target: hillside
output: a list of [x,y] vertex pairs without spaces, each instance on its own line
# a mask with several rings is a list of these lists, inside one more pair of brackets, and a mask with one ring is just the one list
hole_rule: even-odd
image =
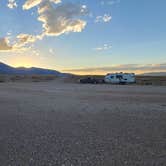
[[0,74],[15,75],[50,75],[61,76],[59,77],[64,76],[68,75],[67,74],[59,72],[59,71],[47,69],[33,67],[29,68],[19,67],[20,68],[15,68],[0,62]]
[[166,72],[152,72],[148,73],[144,73],[140,75],[144,76],[166,76]]

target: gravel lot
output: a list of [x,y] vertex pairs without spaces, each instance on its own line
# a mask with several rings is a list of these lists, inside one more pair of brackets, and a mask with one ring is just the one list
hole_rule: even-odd
[[0,165],[5,166],[166,166],[166,87],[159,86],[113,85],[82,85],[69,83],[65,83],[53,81],[54,82],[32,83],[0,83]]

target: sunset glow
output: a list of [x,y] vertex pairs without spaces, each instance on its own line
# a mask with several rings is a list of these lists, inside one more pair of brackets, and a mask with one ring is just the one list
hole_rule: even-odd
[[[0,18],[1,22],[0,31],[0,61],[16,67],[20,66],[29,67],[33,66],[46,68],[78,74],[103,74],[109,72],[125,71],[138,73],[151,72],[166,72],[166,25],[165,21],[166,15],[165,8],[166,2],[162,0],[157,1],[153,0],[143,0],[137,1],[125,0],[98,0],[94,1],[84,0],[78,2],[77,0],[53,0],[36,0],[34,1],[27,0],[0,1]],[[122,65],[128,66],[128,68],[117,68]],[[118,67],[112,69],[113,64]],[[158,66],[152,68],[151,66]]]

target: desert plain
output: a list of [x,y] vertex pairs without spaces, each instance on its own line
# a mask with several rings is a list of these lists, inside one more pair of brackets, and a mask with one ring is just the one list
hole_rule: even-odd
[[6,82],[0,84],[0,165],[5,166],[166,166],[166,86],[140,85],[109,85],[105,84],[101,85],[84,85],[76,83],[65,83],[61,81],[51,81],[47,82]]

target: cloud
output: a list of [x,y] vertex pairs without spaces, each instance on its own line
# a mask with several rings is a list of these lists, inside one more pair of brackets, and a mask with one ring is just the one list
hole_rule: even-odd
[[6,34],[7,36],[11,36],[12,34],[11,30],[10,32],[9,30]]
[[87,8],[85,5],[81,5],[72,3],[67,3],[56,6],[53,5],[55,2],[56,4],[61,2],[61,0],[27,0],[23,6],[24,11],[25,10],[28,10],[35,6],[39,7],[38,8],[38,20],[42,22],[43,32],[43,36],[58,36],[65,33],[74,32],[80,32],[84,29],[86,25],[86,21],[82,20],[77,17],[81,17],[87,14],[88,12]]
[[59,3],[62,1],[60,0],[27,0],[23,6],[23,9],[27,10],[35,6],[38,6],[38,13],[39,15],[38,20],[42,22],[43,24],[43,33],[44,35],[53,36],[58,36],[65,33],[74,32],[80,32],[85,28],[86,24],[86,22],[80,19],[77,18],[87,14],[88,12],[87,8],[85,5],[81,5],[70,3],[62,4],[58,6],[57,7],[53,6],[52,2],[55,3]]
[[12,49],[12,47],[10,46],[8,38],[0,38],[0,51],[7,51]]
[[16,36],[16,43],[14,45],[17,47],[22,47],[28,44],[33,43],[38,40],[41,40],[42,39],[42,35],[35,35],[37,36],[34,35],[24,34],[20,34]]
[[32,50],[33,55],[37,56],[41,55],[40,54],[39,50],[33,49]]
[[11,9],[13,9],[17,7],[17,4],[15,0],[8,0],[8,2],[7,7]]
[[112,45],[110,44],[104,44],[104,45],[100,47],[96,47],[95,50],[97,51],[101,51],[108,50],[112,48]]
[[24,47],[20,47],[15,44],[11,44],[8,38],[6,37],[2,38],[0,38],[0,52],[18,52],[27,50],[28,49]]
[[14,38],[12,42],[8,39],[11,39],[8,37],[0,38],[0,52],[7,52],[20,51],[24,51],[28,49],[29,47],[30,49],[30,44],[31,44],[38,40],[40,40],[44,37],[42,35],[38,35],[34,36],[36,35],[22,34],[17,35],[15,38]]
[[53,55],[55,53],[53,49],[51,47],[49,50],[49,53]]
[[101,3],[101,5],[112,5],[120,3],[120,0],[102,0]]
[[23,8],[24,10],[28,10],[32,8],[33,7],[37,6],[38,5],[43,1],[41,0],[28,0],[24,3]]
[[[46,0],[28,0],[24,3],[23,8],[24,10],[28,10],[38,5],[43,2],[46,2]],[[48,2],[52,2],[56,3],[56,4],[61,2],[61,0],[47,0]]]
[[77,18],[87,14],[87,10],[86,6],[82,5],[75,4],[71,3],[63,4],[56,7],[55,7],[48,1],[46,1],[39,5],[38,9],[38,13],[39,15],[38,20],[42,22],[43,24],[44,34],[50,36],[58,36],[65,33],[74,32],[81,32],[85,27],[86,26],[86,22],[80,19]]
[[91,68],[75,69],[67,70],[66,72],[83,73],[102,73],[119,72],[136,72],[136,73],[141,71],[143,72],[147,72],[152,71],[150,72],[159,71],[166,71],[166,63],[161,63],[163,64],[147,64],[143,65],[137,64],[131,64],[117,65],[113,65],[105,67]]
[[[0,51],[6,51],[25,50],[31,47],[29,46],[38,40],[40,40],[44,38],[42,37],[49,36],[58,36],[65,33],[74,32],[80,32],[84,29],[86,25],[86,21],[80,19],[77,17],[81,17],[89,13],[86,6],[84,5],[75,4],[71,3],[67,3],[56,6],[53,4],[61,3],[61,0],[28,0],[24,3],[23,8],[24,10],[28,10],[36,6],[38,7],[38,20],[42,22],[43,31],[38,35],[34,35],[26,34],[22,33],[18,35],[13,39],[6,37],[2,38],[0,44]],[[9,2],[15,4],[15,0],[9,0]],[[11,41],[8,40],[10,39]]]
[[104,16],[97,16],[95,20],[96,23],[103,22],[105,22],[106,23],[111,21],[112,17],[112,16],[108,14],[104,14]]
[[50,2],[54,2],[56,4],[61,3],[61,0],[50,0]]

